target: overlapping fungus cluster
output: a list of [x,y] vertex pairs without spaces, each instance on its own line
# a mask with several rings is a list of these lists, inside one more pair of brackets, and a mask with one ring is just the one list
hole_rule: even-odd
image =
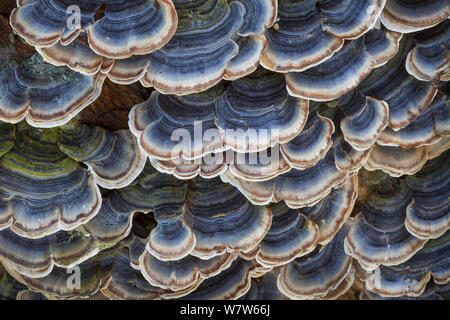
[[[1,43],[0,92],[0,299],[338,299],[355,290],[360,299],[450,299],[450,150],[450,106],[448,82],[450,78],[450,10],[448,0],[81,0],[74,2],[70,0],[17,0],[17,7],[8,13],[12,40]],[[79,114],[104,97],[103,86],[108,83],[127,85],[137,82],[152,89],[148,99],[129,107],[126,130],[112,130],[104,126],[85,123]],[[13,41],[33,46],[38,53],[23,58]],[[70,285],[71,270],[79,267],[81,277],[77,286]],[[203,140],[197,142],[199,123]],[[131,94],[131,85],[120,88]]]

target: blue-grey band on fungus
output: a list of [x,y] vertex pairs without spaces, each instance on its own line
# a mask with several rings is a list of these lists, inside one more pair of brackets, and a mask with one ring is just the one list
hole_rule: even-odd
[[419,250],[424,246],[426,240],[418,239],[409,233],[405,226],[406,210],[412,199],[412,192],[403,180],[390,178],[385,184],[385,188],[381,187],[374,192],[363,204],[361,212],[356,217],[345,240],[345,251],[359,262],[363,268],[370,271],[375,269],[381,265],[388,266],[397,265],[408,260]]
[[30,238],[39,238],[56,232],[60,230],[72,230],[92,219],[99,212],[101,205],[101,195],[94,176],[81,166],[78,162],[61,152],[58,147],[58,129],[36,129],[23,122],[16,126],[16,134],[14,146],[0,157],[0,223],[1,229],[10,228],[19,235]]
[[446,81],[450,80],[450,60],[449,56],[450,42],[450,23],[448,19],[426,31],[419,32],[412,35],[416,45],[408,54],[406,61],[406,70],[417,79],[424,81]]
[[11,123],[17,123],[25,119],[33,126],[46,128],[59,126],[66,123],[82,110],[97,99],[100,95],[105,76],[101,74],[86,76],[72,71],[64,67],[55,67],[45,62],[36,54],[28,60],[0,76],[0,120]]
[[[294,299],[306,299],[325,298],[333,290],[337,289],[342,282],[346,281],[347,276],[353,272],[352,258],[344,252],[343,243],[349,228],[349,224],[345,224],[332,241],[325,246],[319,246],[312,252],[302,257],[296,259],[282,267],[280,274],[278,276],[278,288],[284,294]],[[335,292],[332,296],[339,295]]]
[[450,262],[450,256],[448,255],[450,231],[448,231],[440,237],[427,242],[423,248],[407,261],[401,264],[394,266],[380,266],[366,282],[367,289],[385,297],[397,297],[405,295],[415,297],[422,295],[424,293],[427,283],[432,281],[437,284],[445,284],[449,282],[450,278],[449,266]]
[[[58,44],[69,45],[82,33],[86,33],[90,49],[98,55],[113,59],[122,59],[135,55],[147,54],[158,49],[167,43],[175,32],[177,25],[177,15],[173,3],[169,0],[112,1],[108,0],[88,1],[82,0],[77,2],[75,6],[71,1],[63,0],[40,0],[31,2],[18,1],[18,8],[14,9],[11,15],[10,20],[13,29],[30,44],[39,48],[48,48]],[[106,5],[103,17],[96,21],[94,16],[102,4]]]
[[267,45],[262,54],[261,63],[265,68],[279,72],[301,72],[320,64],[341,49],[346,39],[355,39],[360,37],[370,30],[376,22],[385,4],[385,0],[351,1],[325,1],[321,0],[299,1],[293,1],[279,0],[278,5],[278,18],[276,24],[264,33],[267,40]]
[[430,28],[447,19],[450,14],[450,8],[448,2],[445,0],[421,0],[417,1],[411,0],[388,0],[381,15],[381,20],[384,26],[391,30],[403,33],[410,33]]

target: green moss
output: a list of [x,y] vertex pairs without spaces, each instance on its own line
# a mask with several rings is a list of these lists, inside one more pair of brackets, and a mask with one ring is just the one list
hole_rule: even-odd
[[20,283],[11,276],[2,268],[1,263],[0,265],[0,300],[16,300],[16,297],[19,291],[27,289],[26,288],[26,287]]
[[107,242],[95,241],[92,248],[95,249],[96,249],[100,252],[101,252],[108,249],[112,248],[117,242]]
[[32,139],[40,142],[41,143],[56,145],[58,141],[58,128],[51,128],[47,129],[37,128],[30,126],[27,122],[23,121],[17,124],[18,139],[28,136]]
[[78,162],[70,158],[61,152],[58,147],[58,128],[48,129],[40,129],[29,126],[26,122],[22,122],[15,127],[17,131],[14,146],[0,158],[0,166],[9,168],[10,170],[35,177],[45,177],[58,175],[72,171],[78,166]]
[[317,111],[322,117],[325,117],[332,120],[337,110],[336,109],[333,105],[323,103],[323,105],[322,103]]
[[67,233],[69,237],[69,241],[73,241],[73,240],[85,237],[89,237],[90,235],[88,233],[81,230],[76,229],[74,230],[67,231]]
[[76,81],[79,79],[79,75],[75,72],[66,67],[57,67],[45,62],[39,54],[35,54],[23,64],[25,68],[29,70],[32,73],[42,77],[47,78],[55,82],[59,83]]
[[14,47],[10,46],[2,48],[0,48],[0,76],[3,76],[14,69],[20,62],[20,58],[17,54]]
[[398,205],[399,201],[402,201],[407,198],[410,191],[405,182],[404,179],[398,179],[388,176],[377,184],[370,186],[372,192],[369,197],[369,201],[374,204],[384,207],[391,205],[395,206]]
[[157,223],[152,214],[150,214],[136,213],[133,219],[132,228],[132,233],[139,237],[144,239],[148,237],[150,233],[157,225]]
[[283,74],[277,73],[272,72],[259,66],[254,72],[247,76],[238,80],[234,81],[234,85],[235,84],[243,83],[249,86],[255,87],[272,88],[281,88],[285,91],[285,79]]
[[389,175],[380,170],[370,171],[363,169],[362,168],[360,172],[361,179],[362,179],[364,184],[370,188],[375,188],[379,185],[388,182],[390,179]]
[[4,123],[0,123],[0,157],[4,155],[7,152],[14,146],[15,140],[15,126],[11,124]]
[[[281,9],[281,7],[285,9],[292,8],[296,8],[300,6],[306,0],[278,0],[278,5]],[[314,1],[317,2],[318,2],[318,0]],[[311,2],[310,0],[309,2]]]
[[77,114],[77,115],[65,124],[60,126],[59,127],[61,131],[68,131],[68,132],[72,131],[76,131],[81,125],[81,118],[80,114]]
[[194,0],[182,5],[176,5],[176,8],[179,22],[178,23],[177,33],[209,28],[215,25],[219,21],[221,20],[228,10],[228,2],[225,0]]
[[60,128],[60,134],[59,147],[62,152],[74,159],[81,162],[85,161],[90,158],[92,154],[96,152],[109,138],[114,135],[112,132],[108,132],[100,127],[92,127],[75,121],[71,122]]

